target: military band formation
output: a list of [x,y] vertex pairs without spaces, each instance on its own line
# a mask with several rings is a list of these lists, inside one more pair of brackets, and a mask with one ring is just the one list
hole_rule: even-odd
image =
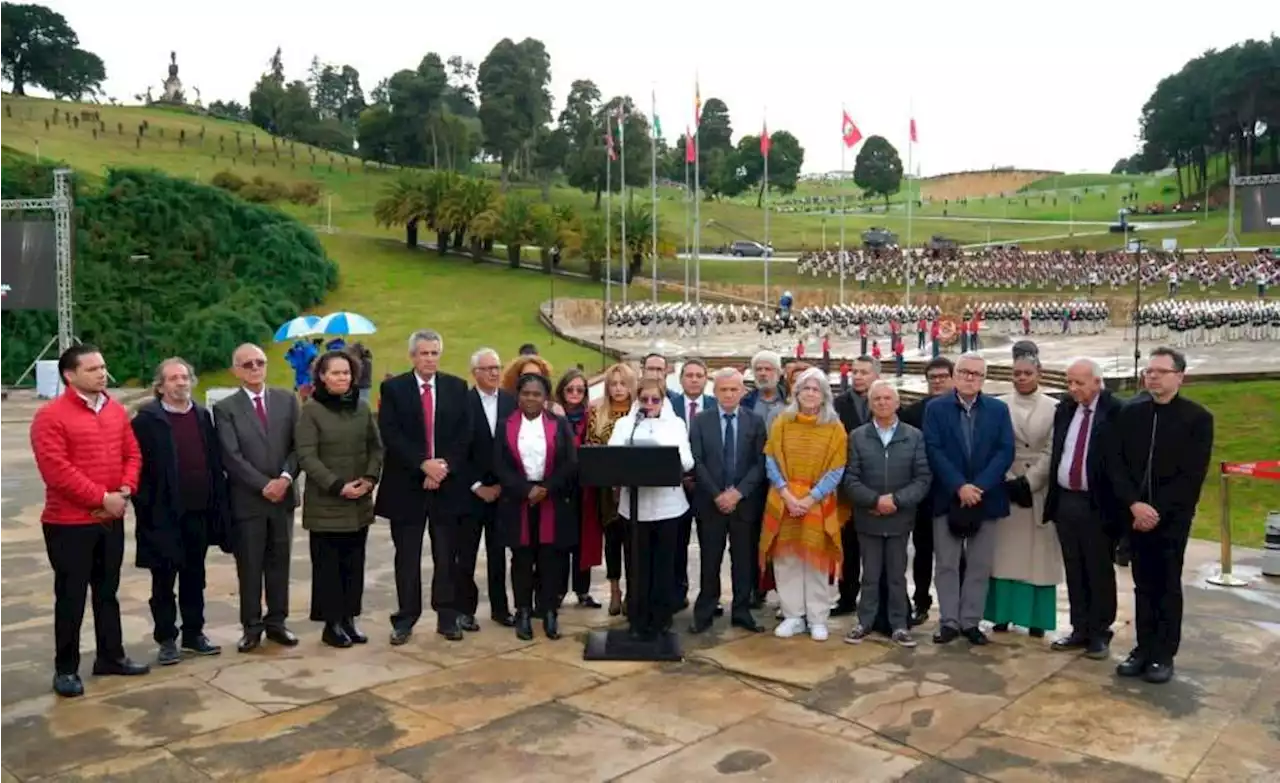
[[1280,302],[1268,300],[1164,300],[1143,305],[1139,310],[1137,319],[1140,337],[1149,340],[1167,340],[1177,347],[1210,346],[1225,342],[1250,341],[1255,342],[1280,340]]
[[[1213,418],[1179,393],[1187,361],[1176,349],[1154,349],[1143,376],[1146,391],[1123,404],[1104,389],[1098,364],[1078,359],[1067,368],[1068,397],[1061,404],[1041,391],[1039,350],[1025,339],[1013,345],[1013,393],[997,397],[983,393],[988,361],[977,352],[931,359],[925,371],[931,396],[904,408],[873,355],[852,360],[850,388],[836,397],[824,371],[762,350],[749,362],[755,388],[747,389],[742,372],[686,358],[674,379],[662,354],[607,368],[602,398],[591,402],[587,378],[575,368],[557,377],[531,346],[504,366],[490,347],[470,354],[471,384],[438,370],[446,340],[427,328],[408,337],[410,370],[382,382],[375,412],[351,381],[362,369],[355,353],[331,349],[315,359],[313,393],[305,399],[266,384],[267,356],[256,344],[241,345],[230,360],[241,387],[208,410],[193,399],[193,367],[177,356],[156,367],[153,398],[132,418],[107,392],[107,362],[92,345],[72,346],[58,360],[66,392],[40,409],[31,426],[32,450],[47,493],[40,520],[54,577],[54,692],[81,696],[80,630],[90,590],[95,629],[94,676],[143,676],[150,667],[125,655],[118,598],[128,506],[134,507],[137,567],[151,571],[153,636],[160,666],[223,651],[204,631],[205,553],[213,545],[235,556],[242,628],[237,651],[301,643],[288,624],[295,508],[307,532],[311,575],[308,619],[321,625],[320,643],[341,649],[372,642],[361,627],[367,539],[376,517],[385,520],[394,551],[395,604],[388,643],[406,645],[425,615],[451,644],[480,632],[481,578],[486,582],[489,621],[523,639],[561,637],[559,614],[568,594],[581,610],[606,607],[592,593],[593,572],[603,564],[609,616],[626,615],[632,636],[650,639],[673,628],[675,615],[692,605],[687,631],[702,634],[727,612],[731,625],[759,634],[766,594],[777,593],[775,636],[828,640],[830,616],[852,616],[844,641],[855,645],[875,637],[911,649],[937,598],[939,617],[932,642],[987,644],[984,620],[995,633],[1023,627],[1033,638],[1057,631],[1056,586],[1066,581],[1072,627],[1048,646],[1107,660],[1117,611],[1113,554],[1122,539],[1132,554],[1138,642],[1116,673],[1161,684],[1171,678],[1181,629],[1181,562],[1213,443]],[[626,490],[598,490],[578,480],[587,449],[631,444],[676,446],[687,477],[683,487],[640,488],[634,514]],[[689,543],[695,528],[700,545],[697,595],[689,590]],[[731,563],[732,601],[721,604],[721,567],[727,550]],[[431,567],[429,587],[421,574],[428,536]],[[476,574],[482,539],[488,567]]]

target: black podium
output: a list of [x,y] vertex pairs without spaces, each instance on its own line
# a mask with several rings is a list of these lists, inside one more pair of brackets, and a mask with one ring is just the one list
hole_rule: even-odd
[[640,562],[639,527],[647,523],[638,521],[638,489],[644,487],[676,487],[682,484],[683,472],[678,448],[674,446],[631,445],[627,446],[582,446],[579,451],[579,480],[581,485],[602,488],[625,487],[629,488],[631,531],[630,560],[627,581],[629,628],[589,632],[583,660],[678,661],[683,659],[679,636],[675,632],[641,633],[634,623],[646,614],[642,609],[654,575],[649,572],[649,564]]

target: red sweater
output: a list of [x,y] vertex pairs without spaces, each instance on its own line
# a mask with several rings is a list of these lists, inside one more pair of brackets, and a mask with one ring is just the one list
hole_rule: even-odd
[[103,509],[103,496],[125,485],[134,493],[138,486],[141,464],[141,455],[126,409],[118,402],[110,397],[96,415],[74,389],[68,388],[62,396],[37,411],[30,430],[32,446],[38,469],[46,486],[46,499],[41,521],[47,524],[91,524],[95,522],[94,512]]

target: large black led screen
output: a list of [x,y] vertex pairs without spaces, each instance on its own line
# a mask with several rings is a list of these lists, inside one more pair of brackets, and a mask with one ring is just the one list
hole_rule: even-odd
[[3,310],[41,310],[52,311],[57,309],[56,254],[54,223],[50,221],[30,221],[6,220],[1,224],[0,243],[0,278]]
[[1276,231],[1280,231],[1280,184],[1246,186],[1239,188],[1237,195],[1241,199],[1242,213],[1242,228],[1245,233]]

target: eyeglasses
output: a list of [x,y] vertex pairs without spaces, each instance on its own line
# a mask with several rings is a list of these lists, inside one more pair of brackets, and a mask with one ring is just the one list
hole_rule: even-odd
[[585,387],[579,386],[569,386],[564,389],[565,394],[585,394],[586,390]]
[[984,378],[986,374],[985,372],[965,369],[956,370],[956,374],[963,377],[974,379]]
[[252,359],[241,363],[239,366],[242,369],[251,369],[264,368],[267,363],[265,359]]
[[479,366],[474,369],[481,372],[497,372],[501,370],[500,366],[495,365],[493,366]]
[[640,396],[639,401],[643,404],[657,404],[661,403],[662,399],[661,397],[654,397]]

